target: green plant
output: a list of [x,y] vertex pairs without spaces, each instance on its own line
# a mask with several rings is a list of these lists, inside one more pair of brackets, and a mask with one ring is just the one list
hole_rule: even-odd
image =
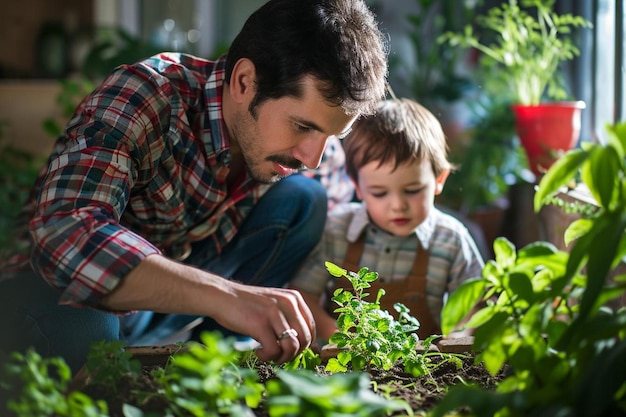
[[278,380],[270,380],[267,385],[268,399],[268,408],[270,416],[276,417],[317,416],[323,417],[346,416],[385,416],[394,411],[405,411],[409,416],[414,414],[408,405],[404,401],[386,399],[374,393],[371,389],[371,381],[367,374],[360,373],[335,374],[322,377],[309,370],[297,370],[289,372],[277,371]]
[[86,368],[89,373],[91,378],[114,392],[117,384],[125,374],[138,374],[141,370],[141,363],[137,360],[133,358],[132,354],[124,349],[125,344],[119,340],[114,340],[109,342],[101,341],[94,343],[88,354]]
[[[524,8],[520,7],[517,0],[509,0],[488,10],[486,14],[476,17],[476,23],[482,31],[475,32],[471,25],[467,25],[463,32],[450,31],[439,37],[439,42],[466,48],[475,48],[487,57],[483,64],[502,69],[500,76],[508,80],[514,91],[516,102],[520,104],[533,105],[539,104],[545,93],[550,98],[561,99],[566,97],[565,90],[556,77],[559,66],[562,62],[572,59],[579,54],[579,50],[571,40],[572,30],[578,27],[591,27],[590,23],[581,17],[570,14],[559,14],[553,10],[555,0],[519,0]],[[529,12],[526,8],[533,8],[533,13]]]
[[[413,416],[410,406],[402,400],[381,397],[371,390],[371,380],[367,374],[359,372],[324,375],[318,374],[319,357],[309,349],[305,350],[298,360],[275,369],[275,378],[268,379],[265,386],[260,382],[253,351],[245,352],[236,351],[232,338],[224,338],[218,333],[202,333],[202,343],[190,342],[172,355],[164,366],[149,369],[138,369],[138,361],[122,348],[120,342],[94,343],[89,356],[86,377],[83,384],[73,380],[69,367],[62,358],[43,358],[31,350],[25,355],[14,353],[0,379],[2,388],[15,394],[9,402],[9,409],[21,417],[103,417],[111,415],[134,417],[245,416],[253,416],[256,409],[263,407],[272,417],[313,415],[323,417],[333,417],[345,415],[384,416],[393,411],[402,410]],[[130,390],[131,396],[121,395],[128,403],[118,404],[117,390]],[[71,387],[79,385],[83,388],[80,392]]]
[[173,415],[184,415],[185,412],[198,417],[220,416],[224,415],[237,416],[253,415],[251,409],[259,406],[265,388],[258,380],[258,376],[252,369],[239,366],[242,354],[234,349],[232,340],[223,338],[217,333],[204,332],[201,336],[201,343],[189,343],[187,351],[174,356],[164,372],[159,374],[159,381],[164,390],[164,395],[170,402]]
[[[11,255],[28,249],[18,237],[21,234],[27,230],[16,227],[15,220],[29,195],[42,163],[41,159],[31,153],[16,148],[10,145],[0,146],[0,199],[1,203],[0,208],[0,261],[4,260]],[[3,136],[3,123],[0,122],[0,143]]]
[[[331,336],[328,342],[336,344],[340,351],[336,358],[330,358],[325,369],[331,372],[346,372],[349,363],[355,371],[374,368],[388,370],[400,362],[407,373],[416,376],[428,375],[430,367],[439,366],[431,362],[430,357],[434,355],[444,358],[443,354],[428,351],[432,341],[441,336],[433,335],[421,342],[415,332],[419,327],[419,321],[411,315],[407,307],[397,302],[394,307],[400,317],[396,320],[388,311],[380,309],[380,299],[385,293],[383,288],[379,290],[374,302],[369,302],[364,299],[370,295],[365,291],[371,287],[370,283],[378,279],[378,274],[363,267],[357,273],[346,270],[330,262],[325,262],[326,268],[331,275],[337,278],[347,278],[355,291],[349,291],[339,288],[334,291],[332,299],[339,307],[334,310],[338,314],[337,323],[338,331]],[[455,361],[454,355],[445,355],[446,360]],[[424,350],[420,353],[420,343]]]
[[565,233],[566,243],[572,245],[569,252],[560,251],[547,242],[535,242],[519,250],[503,237],[494,242],[495,259],[486,264],[481,278],[465,282],[450,298],[444,309],[443,332],[451,328],[479,302],[485,305],[473,315],[466,326],[476,328],[474,348],[487,368],[494,373],[509,363],[512,373],[500,383],[496,392],[487,392],[475,387],[454,387],[432,414],[438,417],[461,406],[469,406],[476,416],[496,415],[501,416],[549,415],[570,416],[618,416],[626,414],[626,307],[609,308],[607,302],[626,293],[626,276],[610,273],[623,262],[626,251],[626,122],[607,127],[610,138],[608,144],[584,144],[581,149],[569,151],[551,167],[539,183],[534,202],[536,212],[578,174],[596,200],[598,207],[572,223]]
[[[475,8],[480,1],[461,3],[455,0],[416,0],[420,12],[407,15],[410,28],[408,35],[415,58],[414,68],[408,76],[411,93],[419,101],[426,104],[438,99],[449,102],[461,99],[466,91],[471,87],[471,81],[469,77],[460,73],[460,62],[463,57],[462,51],[446,47],[436,41],[439,35],[445,32],[454,31],[461,28],[472,19]],[[392,69],[406,67],[397,62],[397,58],[390,63]]]
[[463,213],[470,213],[478,208],[492,205],[506,195],[511,185],[525,181],[527,165],[526,158],[515,134],[514,116],[509,101],[496,98],[495,92],[492,97],[486,96],[474,103],[475,123],[468,131],[470,139],[467,145],[449,156],[455,167],[448,179],[439,200]]
[[71,371],[68,365],[60,358],[43,358],[33,350],[28,350],[25,354],[13,353],[10,361],[5,365],[2,383],[4,389],[16,391],[15,387],[20,385],[21,389],[17,397],[8,401],[7,408],[21,417],[34,417],[53,416],[62,417],[105,417],[109,415],[107,404],[103,401],[95,401],[85,394],[79,391],[72,391],[67,393],[69,383],[71,379]]
[[291,361],[286,363],[282,365],[282,370],[295,370],[299,369],[314,370],[321,364],[321,359],[318,353],[315,353],[310,347],[305,349]]

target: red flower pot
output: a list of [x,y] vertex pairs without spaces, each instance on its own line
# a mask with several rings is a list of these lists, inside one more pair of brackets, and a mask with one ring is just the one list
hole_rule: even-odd
[[581,111],[586,107],[583,101],[560,102],[544,103],[532,106],[522,105],[512,105],[515,116],[517,133],[524,148],[528,159],[529,167],[536,176],[541,176],[554,162],[561,155],[576,146],[580,135],[581,117]]

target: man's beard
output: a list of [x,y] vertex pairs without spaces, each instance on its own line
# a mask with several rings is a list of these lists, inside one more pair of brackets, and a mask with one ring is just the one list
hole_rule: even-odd
[[234,136],[236,140],[245,163],[245,168],[249,176],[256,181],[262,183],[274,183],[288,175],[275,174],[269,177],[261,172],[261,167],[264,162],[273,162],[294,170],[302,170],[305,168],[300,161],[288,155],[280,155],[276,154],[260,159],[261,152],[257,149],[255,138],[261,138],[252,116],[249,113],[246,115],[240,113],[235,116],[235,125],[233,131]]

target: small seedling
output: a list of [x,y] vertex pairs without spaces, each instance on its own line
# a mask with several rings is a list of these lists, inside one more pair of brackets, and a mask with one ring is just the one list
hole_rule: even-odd
[[[325,262],[326,268],[333,277],[349,279],[354,291],[347,291],[341,288],[335,290],[331,299],[339,306],[334,311],[339,314],[337,320],[338,331],[330,337],[329,342],[336,344],[341,351],[336,357],[329,360],[325,370],[332,372],[346,372],[350,364],[354,370],[370,369],[374,367],[386,370],[401,362],[406,372],[418,377],[428,374],[431,365],[430,356],[435,355],[454,361],[453,355],[445,355],[435,352],[429,352],[429,348],[433,340],[440,336],[434,335],[421,342],[416,332],[419,328],[419,322],[402,303],[395,303],[394,308],[398,313],[397,321],[388,311],[380,309],[380,299],[385,293],[383,289],[379,290],[374,302],[369,302],[364,299],[370,295],[366,291],[378,277],[378,273],[362,267],[357,273],[346,270],[330,262]],[[420,343],[424,349],[424,353],[419,351]]]
[[287,370],[296,370],[298,369],[315,370],[317,366],[321,364],[321,357],[310,348],[306,348],[291,361],[286,363],[282,365],[282,369]]

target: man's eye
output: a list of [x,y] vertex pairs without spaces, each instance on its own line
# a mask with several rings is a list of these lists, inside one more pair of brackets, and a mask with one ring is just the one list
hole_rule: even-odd
[[312,129],[308,126],[303,125],[299,124],[295,124],[296,131],[297,130],[303,132],[307,132],[311,130]]

